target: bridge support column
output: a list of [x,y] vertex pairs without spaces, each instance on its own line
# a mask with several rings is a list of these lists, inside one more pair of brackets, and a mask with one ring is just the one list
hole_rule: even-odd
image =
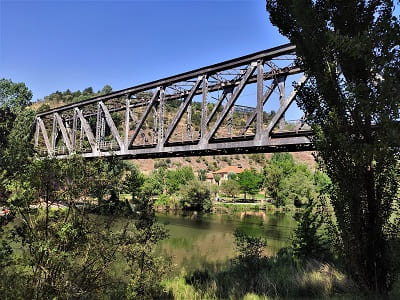
[[187,138],[192,139],[193,139],[192,131],[191,127],[192,123],[192,106],[190,102],[187,109]]
[[[285,104],[285,83],[286,77],[282,76],[278,78],[278,87],[280,94],[280,107],[283,107]],[[279,121],[279,125],[278,125],[280,130],[283,130],[285,125],[285,115],[284,113]]]
[[157,142],[158,127],[158,123],[157,108],[155,107],[153,107],[153,135],[152,140],[153,144],[156,144]]
[[125,149],[128,150],[128,144],[129,140],[128,139],[129,131],[130,125],[129,127],[130,119],[130,95],[127,95],[126,102],[125,120],[124,140]]
[[207,126],[208,108],[207,104],[208,96],[208,77],[206,76],[203,77],[202,90],[202,116],[201,121],[200,138],[204,137],[206,133]]
[[72,130],[71,141],[73,152],[74,153],[76,153],[76,142],[77,124],[77,114],[75,110],[73,113],[73,117]]
[[164,133],[164,118],[165,98],[165,93],[164,88],[163,86],[160,90],[159,101],[159,105],[158,109],[159,109],[158,129],[158,148],[162,148],[163,147]]
[[34,142],[34,146],[36,149],[39,145],[39,134],[40,129],[38,120],[36,117],[35,122],[35,129]]
[[257,113],[256,120],[256,134],[255,139],[256,143],[260,143],[262,138],[263,128],[263,112],[264,98],[263,91],[264,77],[263,79],[264,72],[264,68],[263,61],[258,61],[257,64],[257,98],[256,115]]
[[56,145],[58,132],[57,127],[57,122],[55,114],[53,117],[52,132],[52,134],[51,149],[53,155],[55,152]]

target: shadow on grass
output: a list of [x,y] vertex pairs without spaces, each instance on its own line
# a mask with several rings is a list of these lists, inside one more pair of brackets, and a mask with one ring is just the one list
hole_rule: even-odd
[[232,259],[230,264],[225,270],[218,272],[213,272],[198,270],[185,277],[186,283],[192,285],[199,294],[205,295],[220,299],[240,299],[250,294],[262,297],[285,298],[319,298],[336,296],[340,297],[351,298],[357,297],[358,292],[353,283],[349,280],[340,272],[329,264],[323,263],[313,260],[308,261],[302,264],[292,258],[291,254],[284,250],[276,256],[272,257],[244,257]]

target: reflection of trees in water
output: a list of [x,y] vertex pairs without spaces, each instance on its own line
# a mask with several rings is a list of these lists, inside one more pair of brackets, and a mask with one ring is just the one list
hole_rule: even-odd
[[191,213],[184,216],[170,213],[157,214],[158,220],[168,226],[170,238],[164,241],[159,250],[174,257],[174,263],[177,264],[178,273],[183,267],[187,270],[218,268],[228,262],[235,254],[233,232],[237,228],[252,236],[260,236],[267,239],[266,255],[274,255],[283,247],[288,245],[290,235],[295,226],[292,216],[288,214],[276,214],[263,211],[258,212],[250,212],[242,215],[241,213],[235,214],[196,214]]

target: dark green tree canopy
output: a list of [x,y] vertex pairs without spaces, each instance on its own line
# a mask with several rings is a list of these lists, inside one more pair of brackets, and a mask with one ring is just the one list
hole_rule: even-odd
[[388,230],[393,207],[398,195],[398,179],[400,100],[400,26],[398,18],[393,16],[393,1],[389,0],[328,0],[266,0],[271,22],[297,47],[298,63],[310,78],[299,94],[297,103],[307,114],[309,123],[315,132],[314,141],[318,151],[318,160],[332,180],[331,200],[334,208],[343,252],[345,256],[349,273],[365,290],[372,290],[379,293],[385,293],[393,283],[393,274],[397,274],[390,260],[389,237]]
[[14,112],[23,108],[29,105],[32,98],[32,92],[27,88],[25,84],[21,82],[17,83],[12,82],[11,79],[6,79],[2,78],[0,81],[0,109],[8,108]]

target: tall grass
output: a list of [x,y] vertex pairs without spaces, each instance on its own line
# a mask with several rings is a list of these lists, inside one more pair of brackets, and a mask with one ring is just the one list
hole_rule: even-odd
[[282,253],[274,257],[264,257],[251,261],[232,260],[231,265],[221,272],[214,273],[199,270],[189,274],[183,273],[179,276],[164,282],[165,289],[176,299],[276,299],[284,298],[288,299],[307,298],[313,298],[317,299],[330,297],[347,299],[362,298],[354,284],[342,273],[330,264],[319,262],[315,260],[302,264]]

